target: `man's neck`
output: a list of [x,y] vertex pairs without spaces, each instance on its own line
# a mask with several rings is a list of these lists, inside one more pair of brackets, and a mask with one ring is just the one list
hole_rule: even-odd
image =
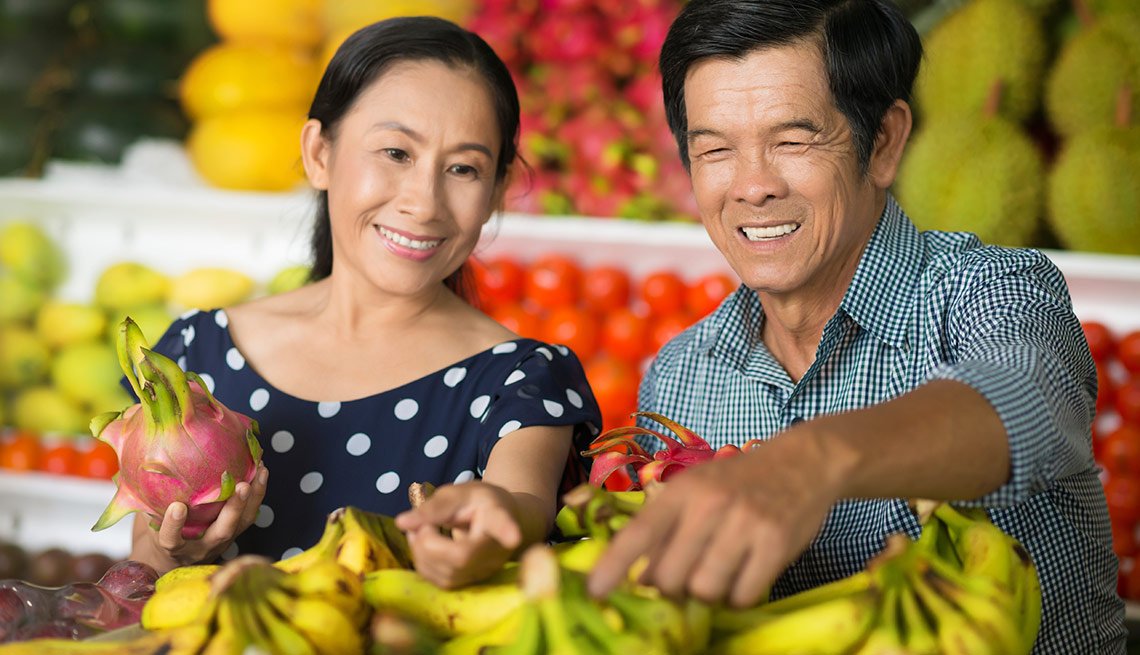
[[833,299],[821,298],[812,298],[805,301],[801,298],[784,298],[760,293],[765,317],[761,336],[767,348],[789,375],[794,382],[798,382],[813,362],[826,324],[837,309],[842,296]]

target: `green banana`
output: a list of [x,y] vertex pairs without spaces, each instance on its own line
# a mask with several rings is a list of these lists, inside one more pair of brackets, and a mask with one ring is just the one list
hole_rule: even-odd
[[506,645],[518,640],[524,618],[528,612],[532,613],[537,621],[537,610],[533,605],[523,604],[508,614],[499,621],[487,629],[460,635],[444,642],[439,651],[439,655],[482,655],[486,649]]
[[583,573],[587,573],[592,570],[608,546],[608,540],[592,539],[587,537],[573,541],[559,543],[552,546],[561,566],[566,569]]
[[601,539],[607,539],[644,505],[646,498],[644,491],[610,492],[584,482],[565,494],[562,499],[564,504],[555,516],[555,525],[561,535],[567,538],[576,538],[590,536]]
[[[371,640],[369,655],[438,655],[443,647],[443,642],[440,637],[425,627],[395,612],[381,611],[373,614],[370,622],[369,633]],[[480,651],[469,651],[473,655]]]
[[414,571],[401,569],[381,569],[367,574],[363,581],[364,598],[372,608],[394,610],[423,624],[442,635],[451,636],[483,631],[493,626],[523,603],[525,595],[515,582],[505,575],[483,583],[452,590],[444,590],[424,578]]
[[[528,603],[520,607],[512,616],[512,622],[514,626],[514,635],[512,640],[494,644],[486,645],[484,650],[476,651],[481,654],[485,653],[489,655],[540,655],[547,652],[541,617],[537,605]],[[444,653],[452,652],[445,648]]]
[[853,655],[897,655],[905,650],[900,630],[900,623],[898,619],[900,590],[900,586],[892,586],[883,590],[881,604],[878,618],[863,642],[852,651]]
[[900,614],[907,651],[913,655],[939,655],[939,649],[934,629],[924,609],[920,604],[914,590],[908,586],[900,588]]
[[864,591],[832,598],[807,606],[776,614],[745,631],[734,634],[713,644],[712,653],[719,655],[785,655],[789,653],[811,653],[819,655],[844,654],[861,642],[873,625],[878,613],[879,590],[872,588]]

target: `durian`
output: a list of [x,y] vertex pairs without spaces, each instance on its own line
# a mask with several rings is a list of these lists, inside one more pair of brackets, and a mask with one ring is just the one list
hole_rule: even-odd
[[1132,104],[1140,107],[1140,19],[1124,13],[1118,13],[1110,16],[1104,16],[1082,30],[1063,47],[1049,75],[1045,96],[1045,106],[1048,119],[1056,132],[1065,137],[1071,137],[1084,131],[1114,125],[1117,91],[1127,85],[1132,91]]
[[951,14],[929,33],[925,43],[926,61],[920,70],[916,91],[919,108],[926,120],[939,120],[945,116],[980,115],[993,80],[1001,80],[1006,88],[999,110],[1001,116],[1021,122],[1038,108],[1046,55],[1046,38],[1040,19],[1034,11],[1014,0],[974,0]]

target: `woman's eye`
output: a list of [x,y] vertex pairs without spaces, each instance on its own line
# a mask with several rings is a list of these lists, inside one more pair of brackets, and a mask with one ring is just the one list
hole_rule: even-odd
[[395,161],[406,161],[409,157],[406,151],[396,148],[386,148],[382,150],[387,156]]
[[479,171],[473,166],[462,164],[455,164],[449,168],[452,172],[458,175],[468,177],[476,177]]

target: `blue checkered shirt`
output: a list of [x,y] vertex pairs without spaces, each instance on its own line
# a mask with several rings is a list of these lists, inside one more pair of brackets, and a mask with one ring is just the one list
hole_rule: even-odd
[[[1113,552],[1105,499],[1091,452],[1090,433],[1096,390],[1095,369],[1060,271],[1038,251],[985,246],[969,233],[919,232],[891,198],[836,314],[826,324],[813,364],[796,384],[759,339],[765,314],[758,296],[743,285],[711,314],[664,346],[642,380],[638,407],[668,416],[705,437],[714,448],[772,436],[799,420],[864,407],[891,399],[933,379],[953,379],[972,386],[994,406],[1008,432],[1013,475],[1004,486],[974,503],[988,507],[994,522],[1025,545],[1038,566],[1044,597],[1042,627],[1033,653],[1124,653],[1123,603],[1116,591],[1118,561]],[[886,535],[903,531],[917,538],[920,528],[903,499],[847,500],[836,505],[807,551],[777,580],[772,597],[780,597],[853,574],[882,549]]]

